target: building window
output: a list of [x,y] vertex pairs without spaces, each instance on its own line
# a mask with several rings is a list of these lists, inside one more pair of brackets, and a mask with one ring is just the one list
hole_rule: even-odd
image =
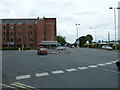
[[3,33],[4,37],[6,34],[4,31]]
[[10,32],[10,35],[13,36],[13,32]]
[[6,41],[5,37],[3,40],[4,41]]
[[14,28],[14,26],[10,26],[10,30],[13,30]]
[[7,37],[9,34],[9,32],[7,32]]
[[29,25],[28,28],[31,29],[34,27],[31,25]]
[[6,28],[4,25],[3,27],[4,31]]
[[29,38],[28,41],[33,41],[33,38]]
[[32,35],[32,32],[28,32],[28,35]]
[[21,41],[20,37],[18,40],[19,41]]
[[18,32],[19,37],[21,34],[21,32]]
[[9,26],[7,26],[7,30],[9,30]]
[[13,41],[13,39],[10,40]]

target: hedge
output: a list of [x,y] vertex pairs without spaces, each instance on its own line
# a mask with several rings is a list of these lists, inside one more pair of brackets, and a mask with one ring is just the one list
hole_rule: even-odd
[[[20,47],[6,47],[2,47],[2,50],[19,50],[19,48],[20,48],[21,51],[23,49]],[[30,50],[32,48],[28,47],[24,47],[23,50]]]

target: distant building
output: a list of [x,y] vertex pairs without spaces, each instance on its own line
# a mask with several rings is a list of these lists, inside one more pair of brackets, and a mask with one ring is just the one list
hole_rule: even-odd
[[9,46],[20,47],[22,46],[27,47],[31,47],[35,48],[39,45],[38,44],[45,41],[47,43],[48,40],[49,44],[54,42],[56,42],[56,18],[44,18],[46,17],[41,18],[37,17],[39,18],[36,18],[32,19],[34,18],[20,19],[1,19],[0,21],[0,25],[2,25],[2,44],[3,48],[5,45],[5,47],[9,45]]

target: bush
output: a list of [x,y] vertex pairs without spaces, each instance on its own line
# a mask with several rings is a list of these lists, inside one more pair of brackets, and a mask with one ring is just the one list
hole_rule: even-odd
[[[19,50],[19,48],[20,48],[21,51],[23,49],[20,47],[6,47],[2,47],[2,50]],[[23,50],[30,50],[32,48],[28,47],[24,47]]]

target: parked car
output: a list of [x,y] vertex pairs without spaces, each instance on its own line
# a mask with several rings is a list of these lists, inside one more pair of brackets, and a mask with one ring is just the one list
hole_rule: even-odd
[[37,54],[40,55],[47,55],[48,54],[48,50],[46,48],[42,47],[38,48],[37,49]]
[[120,71],[120,58],[116,61],[116,65]]
[[66,50],[66,47],[62,46],[58,46],[57,49],[58,50]]
[[103,48],[101,49],[112,50],[113,50],[113,48],[107,45],[105,45],[101,47]]

